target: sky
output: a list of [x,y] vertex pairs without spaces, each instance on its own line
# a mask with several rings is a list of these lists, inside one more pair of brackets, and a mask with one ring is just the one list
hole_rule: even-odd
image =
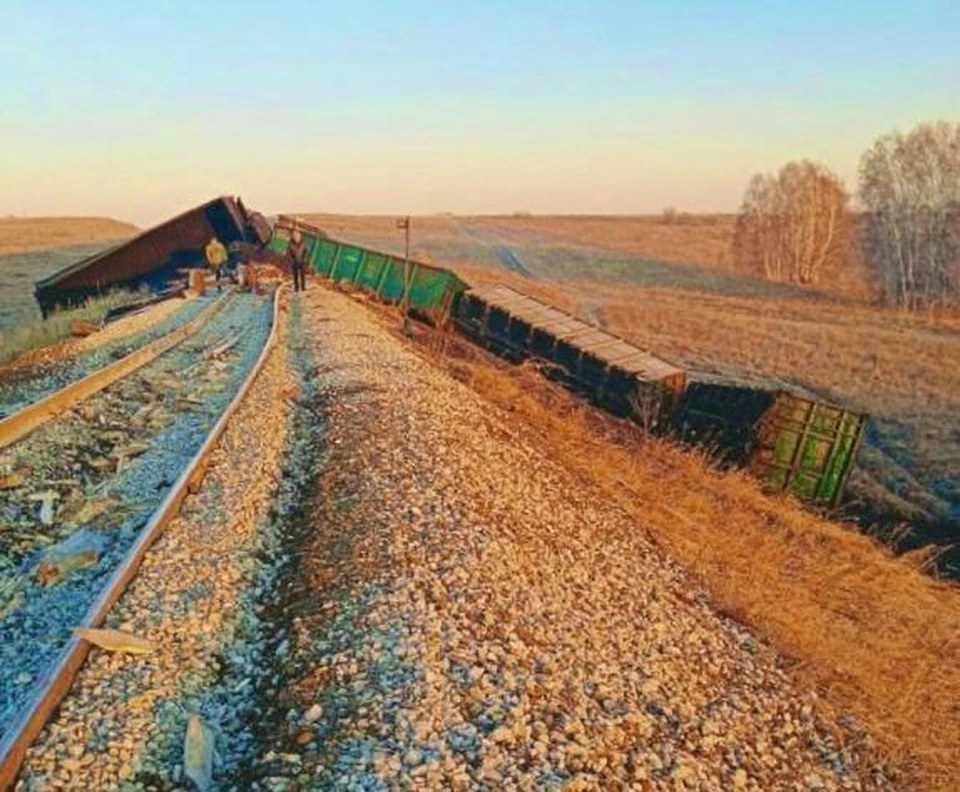
[[280,211],[367,213],[648,213],[670,206],[687,211],[734,211],[751,173],[774,170],[790,159],[809,158],[826,164],[855,189],[858,156],[878,135],[936,119],[960,121],[960,2],[716,0],[605,2],[523,0],[374,2],[255,2],[251,0],[131,3],[0,0],[0,215],[107,215],[146,226],[219,194],[236,194],[265,214]]

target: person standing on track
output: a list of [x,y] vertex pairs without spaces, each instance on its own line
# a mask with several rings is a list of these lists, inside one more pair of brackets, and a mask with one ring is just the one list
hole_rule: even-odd
[[221,291],[221,272],[228,258],[227,250],[219,240],[214,236],[210,240],[205,247],[205,254],[209,267],[213,271],[218,291]]
[[287,256],[290,264],[294,282],[295,293],[305,289],[305,278],[306,256],[307,254],[306,245],[298,228],[294,225],[287,251]]

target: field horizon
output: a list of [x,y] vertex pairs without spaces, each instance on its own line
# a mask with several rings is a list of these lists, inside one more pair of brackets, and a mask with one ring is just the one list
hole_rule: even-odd
[[[689,370],[801,389],[871,415],[871,429],[850,484],[852,512],[896,535],[904,548],[957,535],[960,522],[960,443],[956,416],[960,413],[960,375],[941,362],[960,358],[960,318],[955,313],[907,312],[875,305],[875,295],[863,290],[832,291],[769,281],[735,270],[728,255],[735,217],[732,213],[620,214],[538,214],[518,211],[484,215],[441,213],[411,217],[411,258],[458,270],[469,283],[503,282],[554,303]],[[33,217],[0,219],[0,250],[21,250],[0,257],[0,276],[5,279],[5,326],[35,315],[31,285],[37,277],[140,229],[114,219]],[[396,214],[293,213],[339,239],[402,255],[404,233],[396,227]],[[921,528],[917,536],[901,529],[902,523]]]

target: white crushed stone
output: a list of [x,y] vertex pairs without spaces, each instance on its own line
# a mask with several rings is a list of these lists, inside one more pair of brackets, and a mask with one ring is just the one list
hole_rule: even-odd
[[221,438],[200,492],[186,501],[180,514],[148,553],[137,577],[109,617],[107,625],[140,635],[159,648],[153,655],[137,656],[111,654],[94,649],[58,713],[28,753],[16,789],[115,789],[137,778],[141,786],[170,786],[182,778],[183,768],[177,764],[189,713],[197,711],[214,724],[225,728],[235,713],[211,709],[203,700],[201,692],[215,684],[225,650],[245,631],[252,614],[240,603],[256,578],[259,529],[269,512],[281,467],[293,381],[287,368],[286,329],[282,313],[277,346]]
[[647,541],[642,528],[555,461],[546,458],[510,417],[414,354],[368,310],[340,293],[312,287],[306,294],[307,330],[329,401],[328,453],[313,537],[302,557],[302,598],[292,621],[296,638],[286,661],[282,708],[291,710],[257,761],[257,782],[266,789],[728,789],[868,789],[888,786],[869,751],[840,746],[830,733],[815,695],[798,688],[773,652],[742,627],[713,611],[695,582]]

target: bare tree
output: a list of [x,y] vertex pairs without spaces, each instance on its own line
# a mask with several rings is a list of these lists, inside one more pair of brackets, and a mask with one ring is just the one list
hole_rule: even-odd
[[755,174],[746,189],[734,236],[734,254],[740,265],[773,280],[789,280],[804,284],[816,283],[824,272],[842,265],[845,259],[849,232],[848,195],[840,179],[823,166],[807,161],[787,163],[777,175]]
[[734,254],[738,263],[747,269],[758,271],[768,279],[779,280],[783,278],[782,246],[780,240],[779,206],[776,180],[773,176],[765,174],[755,174],[751,179],[745,192],[742,207],[736,223],[734,242]]
[[865,246],[870,260],[882,275],[887,301],[910,308],[947,303],[960,297],[960,124],[921,124],[907,134],[895,133],[882,136],[862,155],[860,163],[860,197],[867,211],[865,227]]

